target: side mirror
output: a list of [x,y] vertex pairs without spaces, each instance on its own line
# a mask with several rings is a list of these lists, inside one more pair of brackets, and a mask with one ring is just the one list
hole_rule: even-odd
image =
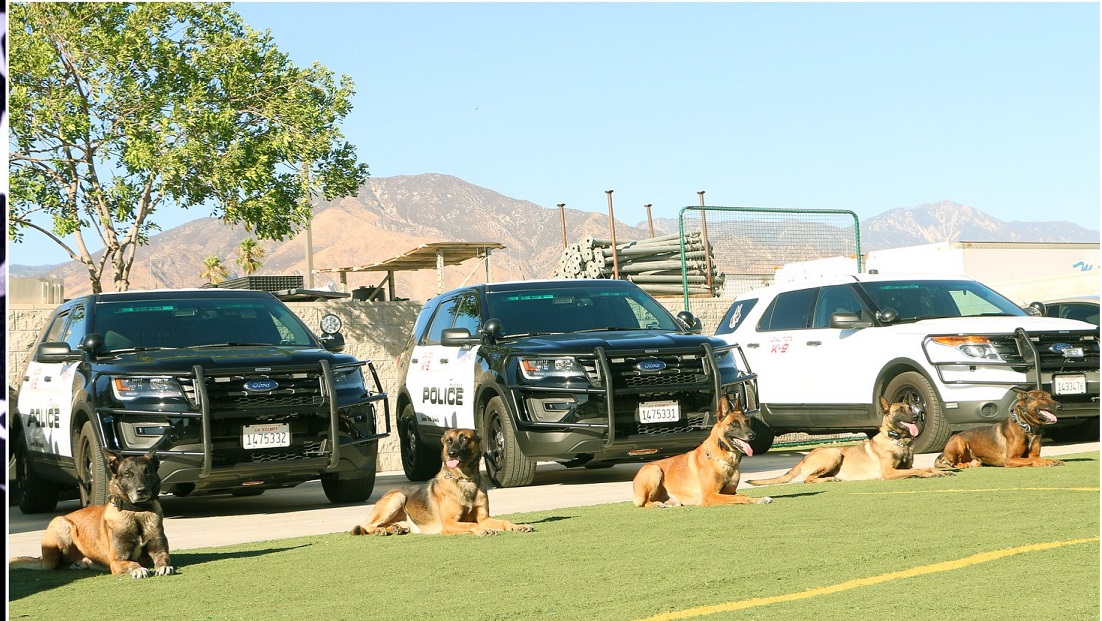
[[889,324],[895,321],[898,317],[898,312],[894,309],[889,307],[877,312],[877,317],[882,323]]
[[1029,304],[1024,310],[1030,315],[1035,316],[1045,316],[1047,313],[1047,309],[1045,304],[1038,301],[1034,301]]
[[330,352],[339,353],[344,351],[346,344],[343,334],[339,333],[327,333],[322,335],[319,339],[325,349]]
[[461,347],[467,345],[476,345],[481,344],[481,338],[472,336],[467,328],[447,328],[442,331],[441,336],[441,343],[443,346],[456,347]]
[[67,343],[61,342],[45,342],[40,345],[36,351],[35,356],[35,361],[43,363],[61,363],[66,362],[79,361],[83,359],[83,353],[79,351],[73,351]]
[[829,328],[840,329],[853,329],[870,327],[872,322],[862,321],[860,315],[856,313],[844,312],[837,312],[830,315],[829,324]]
[[686,328],[690,330],[693,334],[698,334],[702,333],[703,329],[702,323],[700,319],[695,317],[689,310],[684,310],[677,313],[676,318],[684,324]]

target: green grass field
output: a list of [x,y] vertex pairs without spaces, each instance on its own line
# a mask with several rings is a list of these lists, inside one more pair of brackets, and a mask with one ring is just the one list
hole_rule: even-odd
[[752,496],[773,495],[772,505],[646,510],[624,503],[512,515],[510,519],[535,525],[535,533],[504,533],[494,537],[451,536],[353,537],[344,533],[172,553],[179,575],[141,580],[77,571],[14,571],[9,576],[10,619],[255,619],[276,620],[399,619],[454,621],[561,619],[623,620],[661,618],[784,620],[912,620],[1099,619],[1099,454],[1065,456],[1064,468],[977,469],[938,479],[781,486],[749,490]]

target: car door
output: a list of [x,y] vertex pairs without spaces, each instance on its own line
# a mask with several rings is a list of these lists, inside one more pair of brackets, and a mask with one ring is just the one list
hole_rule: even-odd
[[[71,436],[69,432],[72,415],[74,377],[79,363],[74,361],[64,362],[42,362],[35,360],[32,354],[20,391],[17,407],[20,413],[29,450],[67,457],[72,457]],[[42,342],[67,342],[72,349],[78,348],[84,336],[86,311],[82,303],[57,314],[48,327]]]
[[418,422],[423,427],[428,427],[436,435],[449,428],[474,426],[472,403],[473,385],[474,348],[470,346],[456,347],[443,345],[440,338],[444,329],[461,326],[475,334],[480,323],[478,299],[472,292],[454,296],[441,302],[416,344],[410,362],[411,368],[407,375],[407,387],[414,401]]

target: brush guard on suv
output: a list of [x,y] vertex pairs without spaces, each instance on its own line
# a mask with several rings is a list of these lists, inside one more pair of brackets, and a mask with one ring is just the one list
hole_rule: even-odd
[[[531,416],[516,421],[519,430],[547,431],[562,430],[592,430],[604,433],[604,448],[611,448],[617,439],[616,399],[626,395],[710,391],[713,396],[723,394],[726,387],[737,386],[744,413],[748,416],[758,413],[756,375],[737,369],[738,376],[734,381],[724,382],[716,362],[715,351],[709,343],[703,343],[699,348],[683,349],[664,349],[659,353],[648,350],[618,351],[611,357],[602,347],[597,347],[591,355],[574,357],[586,372],[587,386],[544,386],[528,384],[514,387],[513,393],[567,393],[591,395],[603,400],[607,418],[600,422],[551,422],[534,420]],[[675,360],[675,364],[659,372],[646,373],[635,368],[635,364],[644,359]],[[710,409],[699,423],[691,426],[696,429],[709,429],[715,422],[714,412]],[[738,351],[743,369],[750,368],[739,345],[721,349]],[[684,364],[691,360],[699,360],[700,364]]]
[[[123,456],[145,454],[154,449],[159,456],[172,455],[203,458],[198,472],[200,480],[208,477],[221,466],[232,467],[240,462],[231,457],[222,457],[215,445],[212,424],[226,424],[233,419],[250,419],[261,415],[268,418],[319,418],[320,427],[324,432],[320,440],[303,445],[303,452],[294,458],[295,469],[314,469],[325,472],[337,470],[341,457],[341,448],[376,441],[390,434],[389,404],[375,368],[369,361],[336,365],[337,370],[364,365],[369,370],[374,390],[365,384],[365,396],[340,404],[334,381],[334,369],[328,360],[322,360],[316,365],[274,368],[260,373],[255,368],[206,371],[198,364],[188,373],[168,373],[160,376],[174,378],[184,391],[188,404],[184,406],[178,403],[165,404],[165,409],[143,409],[97,408],[99,423],[96,428],[103,446]],[[124,448],[119,437],[123,423],[135,424],[135,420],[161,430],[161,437],[148,448]],[[242,387],[249,380],[272,378],[287,382],[291,388],[266,394],[251,394]],[[371,420],[360,426],[341,418],[362,409]],[[277,460],[262,467],[285,470],[288,462]],[[384,431],[379,431],[378,401],[382,403]],[[173,448],[178,445],[194,446],[197,442],[201,447],[201,451]],[[149,374],[113,374],[114,377],[149,377]],[[199,426],[198,443],[189,427]]]

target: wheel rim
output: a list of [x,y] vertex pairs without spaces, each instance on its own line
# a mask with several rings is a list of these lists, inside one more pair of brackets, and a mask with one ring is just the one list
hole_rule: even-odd
[[93,465],[92,463],[90,442],[86,439],[80,442],[82,471],[80,478],[80,489],[82,505],[87,506],[91,503],[92,492],[94,485]]
[[407,422],[405,426],[406,428],[406,451],[403,455],[403,459],[407,467],[412,467],[416,458],[417,453],[419,446],[416,430],[416,426],[411,422]]
[[487,468],[495,473],[501,469],[504,452],[505,439],[500,416],[496,412],[492,412],[488,423],[489,437],[489,449],[487,452]]

